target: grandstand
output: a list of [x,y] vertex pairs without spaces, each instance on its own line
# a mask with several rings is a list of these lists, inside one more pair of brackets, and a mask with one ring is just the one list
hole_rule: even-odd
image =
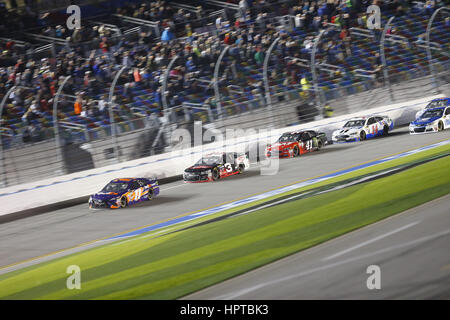
[[[431,15],[445,4],[414,1],[373,1],[381,6],[383,27],[394,16],[385,40],[386,66],[384,71],[380,55],[380,38],[383,30],[366,29],[366,8],[373,2],[356,0],[305,1],[301,0],[247,1],[194,0],[188,1],[166,1],[116,0],[112,1],[82,1],[82,29],[69,31],[65,25],[65,8],[69,1],[19,1],[23,7],[1,7],[0,43],[2,50],[0,61],[1,138],[3,149],[18,148],[55,139],[54,122],[58,121],[63,144],[98,141],[115,134],[134,132],[148,128],[149,119],[159,118],[158,123],[177,126],[199,120],[212,124],[220,120],[266,108],[270,98],[275,111],[279,103],[315,103],[317,107],[344,96],[353,95],[384,86],[426,76],[430,74],[426,50],[425,32]],[[448,72],[450,23],[447,10],[442,10],[433,23],[431,37],[433,64],[436,72]],[[315,84],[311,66],[311,56],[314,42],[322,32],[315,57],[317,64],[317,80]],[[278,39],[268,61],[268,93],[264,86],[264,61],[269,48]],[[57,120],[53,115],[53,106],[57,106]],[[383,71],[390,77],[386,80]]]

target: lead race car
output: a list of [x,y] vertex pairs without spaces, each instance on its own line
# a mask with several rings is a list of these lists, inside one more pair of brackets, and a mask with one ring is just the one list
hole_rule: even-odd
[[90,208],[123,208],[129,205],[144,201],[150,200],[159,194],[159,187],[158,182],[155,178],[150,179],[146,178],[118,178],[120,179],[115,179],[109,182],[101,191],[90,196],[88,203]]
[[199,161],[189,168],[185,169],[183,176],[183,180],[187,183],[204,182],[216,181],[222,178],[241,173],[250,167],[249,160],[246,154],[239,154],[235,152],[222,152],[218,153],[212,153],[204,155]]
[[445,107],[429,108],[414,121],[410,123],[409,128],[410,134],[431,133],[441,131],[450,127],[450,105]]
[[343,128],[337,130],[332,133],[332,141],[336,143],[341,143],[350,142],[361,141],[383,135],[386,136],[394,128],[394,124],[393,120],[386,116],[378,116],[377,115],[373,116],[356,118],[350,120],[346,122]]
[[442,107],[446,107],[450,106],[450,98],[437,98],[430,101],[425,108],[417,112],[415,117],[416,119],[420,118],[423,114],[425,112],[429,109],[439,108]]
[[286,157],[296,157],[308,152],[317,151],[321,149],[327,143],[327,139],[325,133],[319,132],[312,130],[305,130],[303,131],[299,131],[289,132],[283,133],[276,143],[267,147],[265,151],[267,158],[273,157],[277,157],[281,158]]

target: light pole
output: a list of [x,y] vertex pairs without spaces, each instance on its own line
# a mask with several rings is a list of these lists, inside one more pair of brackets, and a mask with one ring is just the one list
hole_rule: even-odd
[[[4,155],[3,150],[3,142],[1,136],[1,131],[0,133],[0,169],[1,171],[0,178],[3,174],[4,178],[4,179],[0,180],[0,186],[2,183],[5,187],[8,185],[6,172],[5,167]],[[4,107],[4,106],[8,98],[14,90],[15,90],[19,88],[30,89],[32,88],[21,86],[12,86],[7,92],[0,103],[0,121],[2,118]],[[1,121],[0,124],[1,126]]]
[[223,113],[222,109],[221,98],[219,88],[219,71],[221,62],[224,56],[230,47],[226,46],[222,51],[220,54],[215,66],[214,73],[214,79],[213,77],[214,85],[215,97],[217,105],[217,109],[220,121],[221,120],[223,119]]
[[57,150],[57,159],[61,164],[62,165],[61,169],[63,174],[65,173],[65,164],[63,159],[63,155],[60,137],[59,132],[58,118],[57,113],[57,108],[59,101],[59,97],[66,83],[71,77],[72,76],[67,76],[63,81],[61,85],[58,89],[53,102],[53,123],[54,133]]
[[[0,166],[2,174],[5,177],[2,179],[3,183],[2,183],[5,188],[8,185],[6,172],[5,167],[4,155],[3,150],[3,143],[1,133],[0,131]],[[8,91],[3,98],[0,105],[0,121],[2,118],[3,111],[6,101],[10,95],[17,87],[13,85]]]
[[388,21],[385,26],[380,40],[380,54],[383,67],[383,74],[385,82],[385,84],[387,84],[390,97],[391,101],[394,101],[394,98],[392,90],[389,79],[386,60],[385,55],[385,40],[386,34],[390,24],[394,18],[394,16],[392,16]]
[[311,71],[313,79],[314,90],[315,92],[316,102],[322,113],[322,103],[320,94],[319,90],[319,86],[316,68],[315,58],[318,45],[321,39],[321,38],[326,30],[322,29],[319,33],[314,42],[314,43],[311,54]]
[[427,26],[426,33],[426,43],[427,57],[429,64],[431,75],[432,75],[434,91],[439,92],[439,86],[436,75],[432,60],[432,55],[430,45],[430,36],[432,25],[433,22],[437,14],[442,10],[449,10],[449,8],[447,7],[441,7],[434,12],[429,21]]
[[162,92],[161,94],[163,107],[163,111],[169,110],[168,109],[166,92],[167,90],[167,84],[169,76],[170,71],[173,65],[178,58],[179,56],[177,55],[173,57],[169,63],[165,72],[164,75],[162,86]]
[[269,84],[268,73],[268,69],[269,59],[273,49],[280,39],[280,37],[277,37],[272,43],[267,51],[266,55],[264,59],[263,70],[263,76],[265,91],[265,95],[269,112],[270,112],[270,117],[273,118],[273,114],[271,97]]
[[109,112],[110,123],[111,129],[111,134],[113,142],[113,146],[115,157],[117,162],[119,162],[119,155],[117,139],[115,127],[114,114],[112,100],[113,95],[116,84],[120,76],[123,72],[125,70],[129,67],[127,66],[123,66],[118,72],[113,80],[113,81],[110,88],[108,100]]

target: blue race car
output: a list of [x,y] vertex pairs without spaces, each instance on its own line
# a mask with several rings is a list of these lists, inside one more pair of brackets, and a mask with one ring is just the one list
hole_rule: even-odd
[[99,192],[89,197],[89,208],[123,208],[132,204],[151,199],[159,194],[159,188],[157,179],[137,178],[121,178],[119,179],[115,179],[111,181]]
[[441,131],[450,127],[450,105],[445,107],[429,108],[423,113],[414,121],[410,123],[409,128],[410,134],[431,133]]
[[421,110],[416,113],[416,119],[418,119],[426,110],[435,108],[444,107],[450,106],[450,98],[436,98],[429,102],[425,108]]

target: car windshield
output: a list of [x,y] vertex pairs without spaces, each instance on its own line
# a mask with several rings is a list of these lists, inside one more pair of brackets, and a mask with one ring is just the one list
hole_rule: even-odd
[[199,160],[196,164],[197,165],[212,165],[222,163],[222,156],[220,155],[214,155],[212,156],[205,156]]
[[429,110],[425,112],[424,113],[421,117],[422,118],[426,119],[428,118],[441,117],[443,113],[443,109],[438,109],[436,110]]
[[445,100],[438,100],[436,101],[432,101],[428,104],[426,108],[431,108],[442,107],[446,105],[447,101]]
[[292,142],[296,141],[296,137],[297,135],[289,133],[285,134],[283,134],[278,140],[278,142]]
[[345,127],[359,127],[364,126],[365,122],[365,120],[351,120],[347,122],[344,126]]
[[123,191],[127,189],[128,185],[127,183],[117,183],[111,182],[105,186],[101,191],[102,192],[118,192]]

